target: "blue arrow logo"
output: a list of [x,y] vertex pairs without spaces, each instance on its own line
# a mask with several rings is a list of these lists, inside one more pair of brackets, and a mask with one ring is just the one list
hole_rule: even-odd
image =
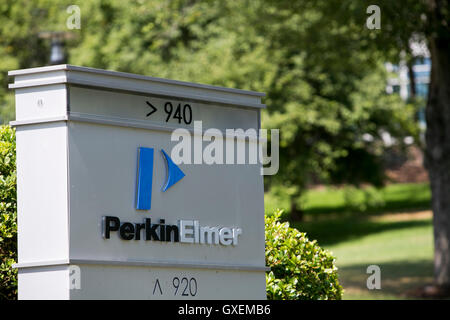
[[165,184],[163,187],[163,193],[167,190],[182,179],[185,175],[183,171],[176,165],[166,152],[162,149],[161,150],[166,160],[167,168],[167,179]]
[[154,149],[150,148],[138,147],[138,175],[136,208],[139,210],[150,210],[151,208],[152,176],[153,178],[153,167]]
[[[151,198],[153,174],[154,150],[153,148],[138,147],[138,152],[137,194],[136,209],[141,210],[151,210]],[[162,152],[166,161],[167,175],[166,182],[162,189],[163,193],[181,180],[185,175],[183,171],[177,166],[166,152],[161,149]]]

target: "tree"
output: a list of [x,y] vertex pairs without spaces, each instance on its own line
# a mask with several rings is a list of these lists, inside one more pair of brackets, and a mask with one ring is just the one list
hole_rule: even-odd
[[[326,181],[381,184],[383,180],[381,166],[383,146],[380,134],[386,130],[401,140],[401,136],[418,134],[411,121],[414,111],[412,106],[407,106],[396,96],[387,96],[384,91],[385,73],[379,51],[369,51],[370,45],[358,24],[329,19],[340,7],[329,2],[257,0],[231,1],[140,1],[100,0],[80,2],[82,29],[76,32],[78,39],[69,45],[69,62],[74,64],[267,92],[268,111],[263,114],[263,126],[270,128],[281,128],[281,169],[278,175],[266,178],[266,187],[274,189],[281,184],[290,197],[292,213],[301,218],[301,194],[313,176]],[[3,13],[10,28],[0,30],[3,47],[11,48],[5,58],[15,62],[7,68],[28,67],[45,64],[42,52],[48,52],[48,44],[37,40],[37,31],[65,29],[66,3],[47,0],[30,4],[26,1],[8,2]],[[20,31],[13,36],[7,34],[15,23],[21,23]],[[370,134],[370,141],[360,138],[365,134]],[[12,96],[8,95],[8,105],[12,105]],[[23,50],[25,43],[30,49]]]
[[39,33],[43,31],[62,31],[66,30],[65,20],[68,16],[65,10],[72,1],[66,0],[61,1],[47,0],[2,0],[0,4],[0,103],[0,123],[7,123],[14,118],[14,93],[8,89],[8,80],[7,71],[16,69],[36,67],[48,64],[49,58],[49,44],[46,40],[39,38]]
[[432,62],[431,79],[426,110],[427,127],[426,138],[427,147],[425,155],[426,163],[430,178],[432,194],[432,205],[434,217],[435,273],[436,283],[446,291],[450,293],[450,200],[448,194],[450,190],[450,3],[446,1],[433,1],[429,0],[427,15],[430,27],[425,30],[430,50]]
[[292,215],[301,218],[301,193],[314,175],[323,181],[339,183],[349,182],[357,185],[369,182],[379,187],[383,182],[383,154],[387,147],[382,142],[382,132],[390,132],[400,143],[406,135],[419,136],[414,120],[414,106],[405,104],[395,95],[386,95],[385,88],[387,75],[383,65],[384,55],[376,50],[368,50],[370,44],[365,33],[361,33],[362,25],[334,18],[334,11],[339,11],[339,5],[324,1],[274,1],[259,1],[260,7],[253,3],[254,13],[246,13],[249,24],[265,37],[275,74],[264,90],[268,95],[266,102],[269,106],[268,113],[263,119],[264,125],[281,129],[280,171],[276,176],[266,179],[266,184],[272,188],[281,185],[283,194],[289,191]]
[[[400,45],[390,43],[391,36],[377,30],[373,32],[365,27],[365,3],[357,1],[336,1],[246,0],[240,1],[176,0],[172,1],[158,0],[147,1],[93,0],[80,3],[82,28],[76,32],[78,39],[68,45],[69,63],[87,66],[267,92],[265,103],[270,107],[262,114],[263,127],[281,129],[280,170],[278,174],[266,179],[266,188],[275,189],[280,186],[290,196],[291,212],[301,218],[301,194],[313,177],[320,177],[323,181],[360,183],[365,181],[379,186],[383,182],[381,161],[385,148],[381,136],[383,132],[389,132],[400,141],[407,135],[417,136],[417,129],[414,125],[414,105],[403,103],[397,95],[386,95],[384,88],[387,75],[382,63],[397,57]],[[8,0],[0,6],[0,57],[9,63],[6,69],[33,67],[47,62],[48,44],[37,38],[37,31],[65,30],[66,9],[71,1],[41,0],[32,2]],[[409,25],[405,33],[401,21],[392,28],[399,36],[401,46],[405,47],[412,29]],[[5,104],[12,105],[12,99],[5,100],[6,77],[2,77],[0,100],[3,111]],[[408,18],[406,10],[396,1],[388,10],[404,12],[403,22]],[[417,5],[412,0],[407,3],[418,13]],[[386,11],[382,5],[383,18]]]
[[430,51],[432,63],[431,78],[426,108],[426,121],[427,125],[426,136],[425,165],[429,173],[432,196],[435,254],[435,283],[444,292],[450,293],[450,199],[448,195],[450,188],[450,59],[450,2],[446,0],[408,0],[398,1],[380,0],[376,3],[381,9],[381,30],[364,30],[365,10],[369,3],[348,0],[346,1],[335,0],[327,2],[320,7],[329,20],[346,25],[354,25],[368,45],[363,50],[370,52],[375,51],[383,55],[385,60],[398,61],[401,53],[409,53],[410,41],[425,40]]

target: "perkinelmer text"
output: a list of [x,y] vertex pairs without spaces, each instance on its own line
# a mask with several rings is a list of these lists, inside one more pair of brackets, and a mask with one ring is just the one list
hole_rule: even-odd
[[195,244],[230,245],[238,245],[238,239],[242,232],[242,228],[232,227],[219,227],[201,226],[198,220],[178,220],[178,225],[173,225],[165,224],[165,219],[160,219],[158,224],[153,224],[150,218],[145,218],[142,223],[121,222],[118,217],[110,216],[104,216],[102,223],[104,239],[110,239],[113,232],[117,232],[120,239],[127,240],[137,240],[173,242],[178,242]]

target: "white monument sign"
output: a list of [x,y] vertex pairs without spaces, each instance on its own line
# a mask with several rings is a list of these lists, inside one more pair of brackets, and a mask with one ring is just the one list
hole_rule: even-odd
[[19,299],[265,299],[264,218],[262,165],[254,160],[259,128],[262,93],[191,83],[68,65],[58,65],[8,72],[15,80],[9,87],[15,90],[16,104],[16,120],[11,123],[16,128],[17,150],[18,244]]

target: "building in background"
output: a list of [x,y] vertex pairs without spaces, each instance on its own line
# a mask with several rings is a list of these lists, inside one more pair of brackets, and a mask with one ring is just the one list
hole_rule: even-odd
[[[425,113],[425,108],[428,95],[428,90],[430,81],[431,65],[431,60],[429,51],[424,42],[416,41],[410,44],[411,53],[414,58],[409,65],[405,59],[401,59],[399,64],[386,63],[386,69],[393,76],[388,79],[386,90],[388,94],[398,93],[402,99],[406,101],[412,98],[418,98],[421,103],[419,110],[417,114],[417,119],[422,130],[421,137],[422,143],[424,143],[424,134],[426,126]],[[413,144],[414,140],[412,137],[406,137],[404,142],[409,145],[407,156],[404,158],[395,153],[386,155],[386,174],[389,180],[393,182],[407,183],[424,182],[428,181],[428,175],[423,165],[423,153],[421,149]],[[392,144],[392,138],[388,132],[382,138],[387,145]]]
[[389,93],[398,93],[402,99],[407,100],[415,96],[423,99],[423,104],[418,113],[418,119],[421,127],[424,129],[426,124],[425,121],[425,114],[424,110],[428,94],[428,89],[430,80],[431,64],[431,60],[429,51],[424,42],[412,42],[410,46],[412,55],[415,57],[410,67],[403,58],[398,66],[390,63],[385,64],[387,71],[395,75],[387,80],[388,82],[386,90]]

